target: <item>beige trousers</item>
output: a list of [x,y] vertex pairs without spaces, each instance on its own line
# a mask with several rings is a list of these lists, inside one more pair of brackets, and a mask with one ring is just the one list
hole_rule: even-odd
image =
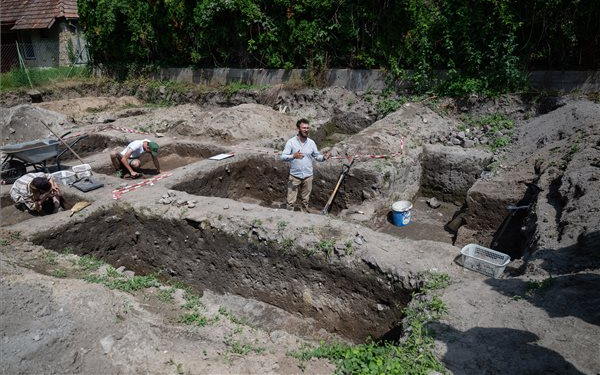
[[301,194],[301,207],[300,207],[303,212],[308,212],[308,205],[309,199],[312,189],[313,176],[308,177],[304,179],[301,179],[294,176],[290,175],[288,180],[287,203],[287,210],[294,210],[295,205],[297,200],[298,190],[300,190]]

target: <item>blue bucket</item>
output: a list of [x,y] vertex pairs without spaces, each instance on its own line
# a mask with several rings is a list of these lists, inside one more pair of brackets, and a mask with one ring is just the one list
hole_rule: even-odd
[[405,226],[410,223],[411,215],[411,210],[413,206],[411,202],[407,201],[398,201],[391,205],[392,213],[392,221],[393,225],[398,226]]

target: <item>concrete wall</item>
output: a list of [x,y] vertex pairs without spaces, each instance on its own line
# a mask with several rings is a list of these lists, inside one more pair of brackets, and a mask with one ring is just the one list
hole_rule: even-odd
[[[214,69],[164,68],[156,75],[156,79],[167,80],[173,80],[205,85],[214,86],[237,83],[260,86],[269,86],[283,83],[290,84],[301,84],[306,70],[298,69],[285,70],[279,69],[232,69],[224,68]],[[584,92],[600,92],[600,71],[535,71],[529,73],[529,79],[532,87],[540,90],[570,92],[576,90]],[[337,86],[346,88],[354,91],[383,90],[385,86],[386,71],[382,70],[331,69],[326,76],[326,80],[329,86]]]

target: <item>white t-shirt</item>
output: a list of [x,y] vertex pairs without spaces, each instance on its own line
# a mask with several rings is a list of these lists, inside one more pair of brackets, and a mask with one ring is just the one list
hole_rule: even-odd
[[136,159],[140,157],[145,151],[143,147],[143,143],[146,142],[151,142],[147,139],[143,139],[145,140],[137,140],[130,143],[120,154],[123,156],[130,150],[132,151],[130,157],[129,155],[129,159]]

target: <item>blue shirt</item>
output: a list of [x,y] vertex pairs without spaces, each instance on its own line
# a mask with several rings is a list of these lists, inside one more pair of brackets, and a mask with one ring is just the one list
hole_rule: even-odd
[[[319,152],[315,143],[312,139],[307,138],[305,142],[301,144],[299,137],[295,136],[287,141],[284,149],[280,157],[282,161],[291,161],[290,172],[291,175],[302,179],[309,177],[313,175],[313,159],[321,162],[325,160],[324,156]],[[294,159],[293,154],[299,151],[303,153],[304,157],[300,159]]]

